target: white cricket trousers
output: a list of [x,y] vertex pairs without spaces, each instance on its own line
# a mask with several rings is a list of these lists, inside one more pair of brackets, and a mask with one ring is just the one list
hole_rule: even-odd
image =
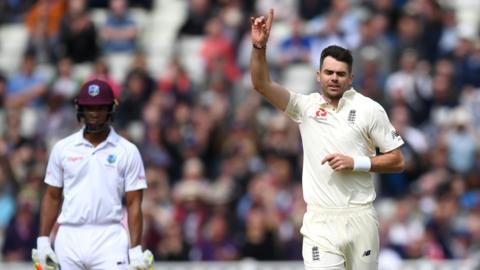
[[379,226],[377,214],[373,206],[370,204],[361,206],[348,208],[324,208],[308,205],[307,210],[304,216],[301,232],[303,236],[303,246],[302,251],[305,267],[308,270],[312,269],[333,270],[378,270],[379,241]]
[[128,266],[128,236],[125,228],[120,224],[106,224],[104,225],[61,225],[57,233],[54,245],[54,249],[59,261],[60,266],[62,270],[127,270]]

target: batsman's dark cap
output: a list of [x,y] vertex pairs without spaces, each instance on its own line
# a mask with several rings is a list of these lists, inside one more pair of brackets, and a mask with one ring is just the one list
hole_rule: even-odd
[[77,104],[83,106],[106,105],[110,105],[115,103],[115,99],[112,88],[107,82],[97,79],[93,79],[83,84],[80,90],[77,100]]

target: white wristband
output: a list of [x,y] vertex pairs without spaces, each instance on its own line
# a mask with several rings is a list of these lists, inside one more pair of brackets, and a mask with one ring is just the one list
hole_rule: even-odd
[[46,247],[50,247],[50,241],[48,236],[41,236],[37,238],[37,247],[39,248]]
[[130,249],[129,248],[128,254],[129,252],[129,257],[130,259],[137,258],[141,258],[142,256],[142,250],[141,245],[138,245],[134,247]]
[[354,163],[353,167],[353,171],[359,171],[366,172],[370,171],[371,167],[371,159],[367,156],[354,156],[353,159]]

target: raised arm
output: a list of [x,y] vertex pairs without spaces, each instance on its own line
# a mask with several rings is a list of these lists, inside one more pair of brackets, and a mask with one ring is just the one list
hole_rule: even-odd
[[254,89],[261,94],[273,105],[277,108],[283,111],[286,109],[289,101],[289,93],[285,88],[270,80],[269,71],[266,59],[266,52],[268,40],[273,20],[274,14],[273,9],[270,9],[267,19],[263,16],[257,17],[251,17],[251,38],[253,47],[251,55],[250,64],[251,78]]

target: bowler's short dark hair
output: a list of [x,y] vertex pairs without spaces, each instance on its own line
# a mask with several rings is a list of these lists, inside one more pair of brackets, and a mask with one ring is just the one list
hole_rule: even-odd
[[348,50],[339,46],[335,45],[331,45],[323,50],[321,54],[320,63],[320,68],[322,67],[324,59],[329,56],[332,57],[338,61],[346,63],[348,66],[348,70],[350,74],[352,71],[353,60],[352,53]]

